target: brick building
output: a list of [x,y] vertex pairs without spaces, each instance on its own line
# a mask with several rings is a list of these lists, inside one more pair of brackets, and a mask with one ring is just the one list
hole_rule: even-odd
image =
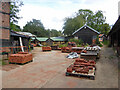
[[3,46],[1,47],[8,46],[9,43],[8,43],[10,40],[10,2],[1,2],[0,5],[0,42],[2,42],[0,45],[0,47]]

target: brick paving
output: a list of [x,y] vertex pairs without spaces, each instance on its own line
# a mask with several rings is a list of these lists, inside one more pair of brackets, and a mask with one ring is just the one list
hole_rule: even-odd
[[[118,69],[117,64],[118,66],[117,58],[114,54],[112,49],[110,48],[102,48],[101,55],[101,57],[99,61],[97,61],[96,68],[97,66],[96,76],[95,80],[90,80],[86,78],[87,79],[79,78],[75,77],[65,76],[65,69],[75,60],[71,59],[68,59],[64,56],[67,56],[67,53],[62,53],[59,51],[54,51],[42,52],[42,49],[38,47],[37,47],[32,51],[34,58],[33,62],[21,66],[19,65],[12,65],[8,67],[6,65],[2,67],[4,68],[2,74],[2,87],[5,88],[118,88]],[[5,69],[9,68],[9,67],[14,67],[14,68],[7,70]]]

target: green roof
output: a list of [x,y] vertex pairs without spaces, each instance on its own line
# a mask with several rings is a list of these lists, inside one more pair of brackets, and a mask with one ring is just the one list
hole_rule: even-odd
[[40,41],[45,41],[49,38],[42,37],[38,37],[35,39],[38,39]]
[[[63,37],[50,37],[51,40],[56,41],[65,41],[65,38]],[[40,41],[45,41],[50,38],[42,37],[37,37],[36,39]],[[33,38],[32,37],[32,39],[33,39]]]
[[63,37],[49,37],[54,41],[65,41],[65,38]]

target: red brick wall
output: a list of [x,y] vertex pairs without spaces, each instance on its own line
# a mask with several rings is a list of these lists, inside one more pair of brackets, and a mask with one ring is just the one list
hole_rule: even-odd
[[[9,28],[10,28],[10,17],[9,14],[6,14],[6,13],[10,13],[10,5],[9,2],[2,2],[2,3],[0,3],[0,39],[9,39],[10,36]],[[5,29],[5,28],[8,28],[8,29]],[[4,28],[4,27],[6,27]]]
[[0,37],[3,37],[1,38],[0,39],[9,39],[10,38],[10,34],[9,30],[5,29],[1,29],[0,27]]

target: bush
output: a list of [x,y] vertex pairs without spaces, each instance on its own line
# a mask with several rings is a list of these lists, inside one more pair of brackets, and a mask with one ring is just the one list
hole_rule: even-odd
[[59,48],[66,47],[69,45],[67,43],[66,44],[62,44],[58,46],[61,47]]
[[100,44],[99,37],[97,36],[95,43],[98,45]]
[[87,43],[83,46],[88,47],[90,45]]
[[78,44],[77,47],[81,47],[83,46]]
[[109,46],[110,42],[107,40],[106,40],[102,43],[105,45]]
[[75,38],[71,39],[70,38],[69,42],[74,42],[78,45],[80,45],[84,42],[80,39],[73,39]]
[[103,47],[103,45],[101,43],[97,46]]
[[0,65],[6,65],[6,61],[5,63],[4,60],[0,60]]

